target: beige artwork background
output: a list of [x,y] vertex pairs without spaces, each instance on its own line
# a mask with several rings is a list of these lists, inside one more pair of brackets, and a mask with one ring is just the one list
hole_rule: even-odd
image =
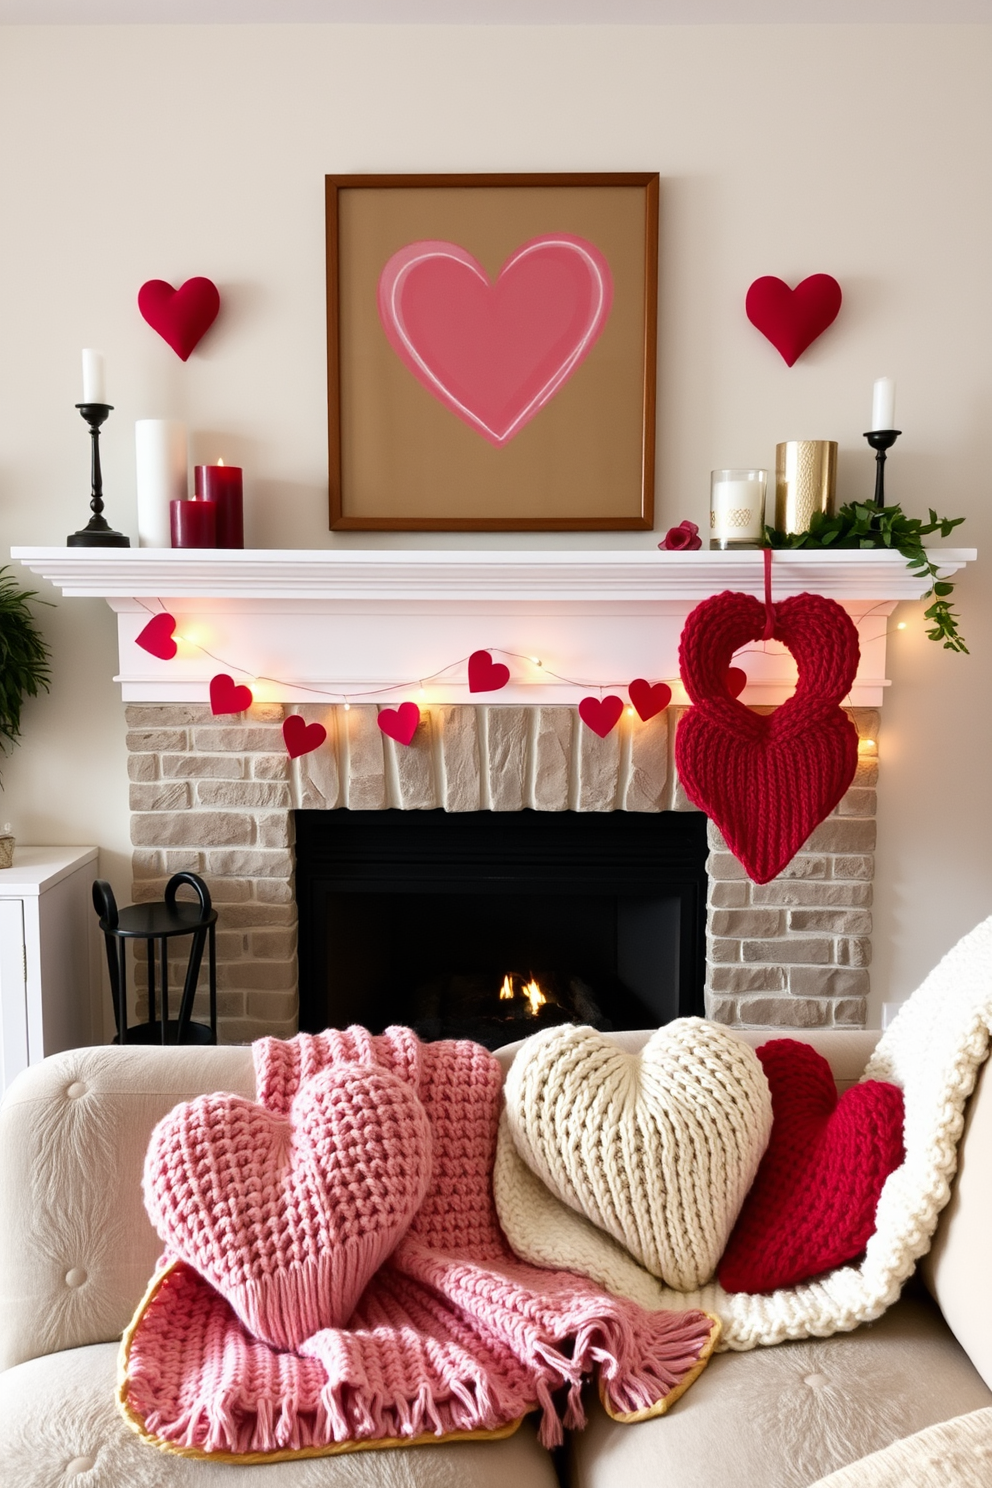
[[[329,382],[332,513],[336,450],[334,421],[340,411],[341,518],[331,526],[354,528],[440,526],[452,529],[579,527],[650,528],[653,472],[645,458],[646,340],[653,350],[653,328],[646,339],[645,296],[646,189],[641,186],[485,186],[344,187],[338,193],[339,405],[332,375]],[[377,285],[382,268],[395,251],[422,238],[452,241],[472,252],[494,282],[507,258],[525,241],[549,233],[570,233],[591,241],[607,258],[614,280],[613,306],[605,327],[589,354],[555,396],[507,445],[497,449],[455,415],[423,387],[392,350],[377,315]],[[650,428],[654,421],[653,376],[650,380]]]

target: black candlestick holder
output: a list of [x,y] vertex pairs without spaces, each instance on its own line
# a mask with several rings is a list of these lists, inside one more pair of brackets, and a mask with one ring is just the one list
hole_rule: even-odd
[[866,432],[864,436],[870,445],[876,452],[876,474],[874,496],[874,502],[880,510],[884,508],[884,475],[887,450],[892,447],[902,431],[896,430],[876,430]]
[[86,527],[68,536],[66,546],[101,547],[130,547],[130,541],[128,537],[111,529],[102,514],[104,509],[99,442],[99,431],[114,406],[101,403],[81,403],[76,406],[89,427],[91,439],[91,499],[90,504],[92,515]]

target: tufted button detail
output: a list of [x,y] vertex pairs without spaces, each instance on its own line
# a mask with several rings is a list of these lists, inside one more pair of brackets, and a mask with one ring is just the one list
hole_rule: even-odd
[[66,1464],[64,1471],[64,1478],[69,1479],[89,1471],[96,1465],[96,1455],[82,1455],[73,1459]]
[[69,1085],[66,1090],[66,1096],[70,1099],[77,1099],[85,1094],[88,1088],[85,1082],[80,1080],[76,1080]]
[[814,1390],[818,1390],[828,1383],[827,1375],[821,1373],[812,1373],[804,1377],[803,1382],[810,1388]]
[[87,1272],[82,1267],[72,1267],[66,1274],[65,1279],[66,1285],[72,1288],[77,1288],[83,1285],[87,1279]]

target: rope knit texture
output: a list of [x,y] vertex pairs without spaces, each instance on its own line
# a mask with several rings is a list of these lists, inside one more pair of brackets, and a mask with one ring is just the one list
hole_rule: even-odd
[[903,1091],[905,1159],[884,1183],[863,1259],[796,1286],[763,1293],[728,1293],[717,1283],[684,1293],[662,1285],[621,1245],[562,1203],[526,1164],[514,1146],[508,1121],[501,1128],[494,1177],[495,1199],[503,1228],[516,1253],[540,1265],[567,1267],[593,1277],[617,1295],[636,1297],[643,1307],[702,1308],[719,1315],[724,1326],[719,1348],[740,1350],[848,1330],[880,1316],[898,1297],[902,1286],[929,1245],[955,1173],[965,1105],[988,1051],[992,1022],[992,921],[990,917],[962,939],[929,975],[882,1036],[862,1078],[892,1083]]
[[874,1228],[877,1207],[884,1181],[905,1159],[902,1137],[904,1106],[902,1090],[892,1084],[865,1080],[838,1098],[830,1064],[817,1050],[791,1039],[770,1041],[756,1051],[771,1090],[774,1121],[769,1145],[719,1266],[719,1283],[728,1291],[767,1291],[796,1284],[860,1256]]
[[977,1410],[926,1428],[817,1481],[811,1488],[988,1488],[992,1481],[992,1407]]
[[[169,1452],[267,1460],[505,1429],[536,1408],[541,1412],[540,1438],[549,1445],[561,1442],[563,1428],[583,1425],[582,1383],[596,1373],[606,1409],[623,1420],[661,1411],[699,1372],[713,1345],[717,1324],[700,1310],[650,1314],[578,1275],[539,1269],[514,1257],[500,1231],[492,1201],[491,1180],[501,1089],[501,1067],[489,1051],[466,1041],[421,1045],[409,1029],[392,1029],[380,1037],[356,1028],[254,1045],[258,1099],[269,1119],[295,1122],[310,1093],[337,1088],[325,1073],[391,1076],[407,1085],[425,1111],[434,1150],[430,1180],[419,1208],[390,1258],[374,1274],[345,1326],[322,1326],[292,1351],[278,1348],[247,1329],[229,1299],[230,1287],[213,1285],[198,1262],[173,1258],[156,1277],[122,1344],[119,1400],[127,1421],[147,1440]],[[229,1124],[242,1116],[229,1098],[215,1106],[215,1151],[227,1150]],[[192,1224],[181,1231],[191,1257],[199,1246]],[[216,1232],[212,1227],[202,1249],[211,1266]],[[298,1202],[299,1184],[283,1182],[279,1192]],[[357,1202],[368,1201],[362,1180]]]
[[772,1106],[767,1081],[753,1051],[716,1025],[691,1017],[658,1029],[640,1054],[626,1054],[592,1028],[567,1025],[549,1029],[525,1042],[507,1076],[505,1089],[509,1129],[520,1155],[555,1195],[621,1243],[651,1273],[684,1290],[711,1280],[757,1170],[772,1127]]
[[770,715],[757,715],[731,695],[726,678],[735,651],[765,635],[766,606],[753,596],[728,591],[705,600],[689,614],[680,641],[680,672],[692,705],[678,725],[675,748],[678,777],[689,799],[710,816],[753,881],[764,884],[781,872],[814,830],[832,811],[853,781],[857,765],[857,730],[838,705],[850,691],[859,663],[858,633],[848,614],[833,600],[805,592],[775,604],[773,637],[787,646],[797,662],[798,678],[794,694]]

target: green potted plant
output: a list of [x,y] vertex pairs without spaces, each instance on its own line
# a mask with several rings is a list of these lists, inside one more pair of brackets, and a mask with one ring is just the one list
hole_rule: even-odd
[[[0,753],[8,753],[19,738],[22,703],[25,697],[33,697],[50,686],[50,656],[48,648],[33,619],[27,602],[36,597],[33,591],[22,591],[6,568],[0,568]],[[0,834],[0,867],[11,866],[14,842],[7,825]]]

